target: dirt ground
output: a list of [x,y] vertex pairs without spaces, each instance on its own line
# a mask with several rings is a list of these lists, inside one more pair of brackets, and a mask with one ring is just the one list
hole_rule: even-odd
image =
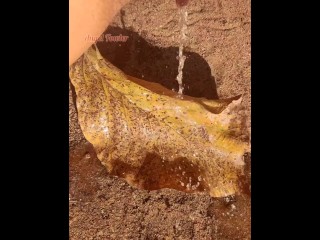
[[[77,121],[77,115],[74,103],[75,97],[70,86],[69,95],[69,143],[70,147],[69,170],[69,214],[70,240],[89,239],[218,239],[222,240],[251,239],[250,153],[246,154],[246,176],[243,180],[243,194],[226,198],[214,199],[205,193],[189,194],[170,189],[150,191],[136,189],[127,184],[123,179],[109,175],[96,156],[90,143],[85,140]],[[242,94],[247,117],[248,129],[250,129],[251,91],[250,77],[251,73],[251,17],[250,0],[190,0],[188,7],[188,38],[186,50],[187,57],[184,69],[185,94],[198,97],[217,98],[224,98]],[[178,89],[176,78],[178,66],[177,58],[179,42],[178,16],[175,0],[134,0],[117,15],[105,34],[129,36],[127,42],[99,42],[98,46],[102,54],[111,62],[129,75],[148,80],[158,82],[170,89]]]

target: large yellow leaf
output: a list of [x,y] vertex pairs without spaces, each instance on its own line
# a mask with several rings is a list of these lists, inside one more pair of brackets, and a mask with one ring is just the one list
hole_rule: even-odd
[[132,77],[126,75],[102,57],[96,47],[91,47],[70,69],[70,80],[75,87],[79,122],[85,137],[94,147],[98,157],[107,168],[110,173],[125,178],[131,185],[150,190],[162,188],[172,188],[187,192],[206,191],[216,198],[233,194],[239,191],[238,178],[243,173],[243,155],[248,145],[238,138],[239,122],[236,116],[237,109],[241,101],[239,97],[223,100],[210,100],[185,96],[181,100],[175,92],[168,90],[160,85]]

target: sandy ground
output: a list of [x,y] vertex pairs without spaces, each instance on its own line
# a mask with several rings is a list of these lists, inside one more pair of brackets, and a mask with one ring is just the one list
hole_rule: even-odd
[[[84,138],[78,123],[73,94],[70,88],[69,95],[70,100],[69,109],[70,174],[69,179],[70,192],[69,211],[70,239],[78,240],[83,239],[230,239],[250,239],[251,226],[250,167],[250,154],[246,154],[246,177],[243,181],[244,185],[243,194],[227,198],[215,199],[205,193],[197,194],[189,194],[169,189],[153,191],[138,190],[128,185],[123,179],[109,175],[97,158],[92,147]],[[225,98],[243,93],[243,102],[248,120],[248,128],[250,128],[251,92],[250,84],[251,64],[251,45],[250,1],[242,0],[205,0],[191,1],[188,7],[188,38],[186,52],[187,58],[184,71],[185,94],[194,96],[212,98]],[[106,58],[129,75],[160,83],[170,89],[178,89],[176,79],[178,64],[177,58],[179,33],[177,8],[174,0],[135,0],[125,7],[116,17],[106,33],[113,35],[130,36],[126,42],[98,42],[98,47]]]

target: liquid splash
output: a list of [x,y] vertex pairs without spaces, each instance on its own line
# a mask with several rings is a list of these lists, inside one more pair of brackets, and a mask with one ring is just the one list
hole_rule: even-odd
[[186,42],[187,36],[186,37],[187,25],[187,17],[188,15],[186,6],[183,6],[178,8],[180,18],[179,23],[180,28],[179,45],[179,53],[178,57],[179,63],[178,70],[178,74],[176,78],[177,82],[178,80],[179,88],[178,93],[180,96],[180,98],[182,94],[184,89],[182,80],[183,78],[183,69],[186,58],[186,57],[183,53],[184,46]]
[[70,79],[75,88],[77,99],[78,120],[85,137],[93,146],[99,159],[111,175],[123,177],[131,185],[141,189],[154,190],[164,188],[169,188],[187,192],[207,192],[214,197],[223,197],[235,194],[241,191],[239,180],[244,171],[244,164],[243,155],[247,148],[247,143],[238,138],[241,133],[241,124],[236,121],[237,111],[241,103],[240,96],[222,100],[213,100],[184,96],[184,100],[174,98],[178,94],[171,91],[159,84],[128,76],[104,59],[96,47],[91,47],[70,69]]

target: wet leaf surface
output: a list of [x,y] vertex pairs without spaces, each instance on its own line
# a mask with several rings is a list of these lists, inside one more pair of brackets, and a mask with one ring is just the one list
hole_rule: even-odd
[[241,97],[236,97],[224,100],[210,100],[185,96],[181,99],[176,93],[165,88],[158,84],[128,76],[105,60],[93,46],[70,68],[70,78],[77,95],[77,106],[79,122],[84,135],[89,142],[93,144],[98,157],[110,173],[125,178],[131,185],[141,188],[151,190],[163,188],[171,188],[187,192],[206,191],[212,196],[219,197],[231,195],[239,191],[238,180],[243,173],[244,164],[243,155],[248,147],[247,143],[241,140],[241,121],[237,118],[237,113],[241,105]]

